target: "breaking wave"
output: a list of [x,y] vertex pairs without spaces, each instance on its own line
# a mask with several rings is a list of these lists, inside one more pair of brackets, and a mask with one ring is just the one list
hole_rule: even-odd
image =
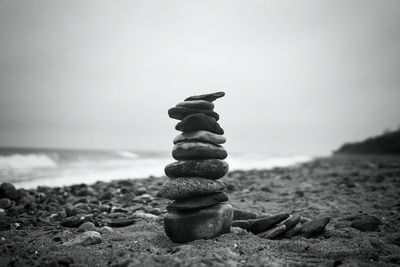
[[122,151],[116,151],[116,153],[120,156],[125,157],[123,158],[135,159],[139,157],[139,155],[130,151],[124,150],[120,150]]
[[0,155],[0,169],[25,169],[34,168],[53,167],[57,166],[57,163],[47,155],[43,154],[14,154],[10,155]]

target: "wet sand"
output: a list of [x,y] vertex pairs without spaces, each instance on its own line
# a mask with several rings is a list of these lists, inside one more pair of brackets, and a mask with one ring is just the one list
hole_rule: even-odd
[[[162,216],[169,200],[162,199],[158,192],[165,178],[150,178],[139,180],[124,180],[109,182],[100,182],[90,185],[84,184],[59,188],[41,187],[36,190],[18,191],[18,198],[0,213],[0,266],[217,266],[279,266],[283,265],[352,266],[396,266],[400,264],[400,157],[336,156],[320,159],[294,167],[267,170],[237,171],[228,173],[222,180],[226,185],[231,204],[236,208],[259,213],[273,214],[284,213],[294,214],[313,219],[329,216],[331,220],[323,234],[313,238],[296,236],[289,239],[275,240],[264,239],[238,228],[232,228],[231,232],[211,240],[198,240],[184,244],[172,243],[164,233]],[[93,221],[95,228],[91,229],[100,233],[100,238],[88,245],[72,244],[84,231],[76,226],[83,221]],[[361,231],[351,226],[353,222],[367,215],[380,219],[375,229]]]

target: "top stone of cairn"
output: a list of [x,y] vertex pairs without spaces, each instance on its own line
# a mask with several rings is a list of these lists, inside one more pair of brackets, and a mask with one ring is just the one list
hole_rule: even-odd
[[185,101],[202,100],[208,101],[211,102],[215,100],[224,96],[226,94],[223,92],[214,92],[216,93],[212,93],[200,95],[191,96],[185,99]]

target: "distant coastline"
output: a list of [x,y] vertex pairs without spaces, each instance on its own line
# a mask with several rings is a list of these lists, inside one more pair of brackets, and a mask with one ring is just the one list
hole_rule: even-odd
[[359,142],[347,143],[343,145],[333,153],[336,155],[339,154],[345,154],[352,155],[350,154],[363,155],[400,155],[400,129],[393,131],[389,131],[377,136],[371,137]]

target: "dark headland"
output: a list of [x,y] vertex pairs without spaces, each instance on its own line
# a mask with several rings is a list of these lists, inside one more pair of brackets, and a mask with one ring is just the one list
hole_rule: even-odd
[[389,131],[377,136],[369,138],[363,141],[351,143],[347,143],[340,147],[334,154],[348,154],[371,155],[400,155],[400,129],[393,131]]
[[166,177],[136,180],[130,179],[60,187],[39,187],[33,190],[15,189],[11,184],[2,184],[0,190],[0,266],[282,266],[399,266],[400,259],[400,156],[357,156],[367,154],[399,154],[399,131],[357,143],[345,145],[332,157],[322,158],[297,166],[267,170],[231,171],[221,179],[225,184],[232,207],[243,212],[235,216],[251,217],[263,214],[279,214],[286,213],[301,216],[304,221],[331,217],[324,232],[314,236],[298,235],[290,238],[266,239],[238,227],[232,227],[231,232],[209,240],[198,240],[184,244],[173,243],[164,233],[163,218],[169,201],[161,197],[159,193],[162,184],[166,181]]

